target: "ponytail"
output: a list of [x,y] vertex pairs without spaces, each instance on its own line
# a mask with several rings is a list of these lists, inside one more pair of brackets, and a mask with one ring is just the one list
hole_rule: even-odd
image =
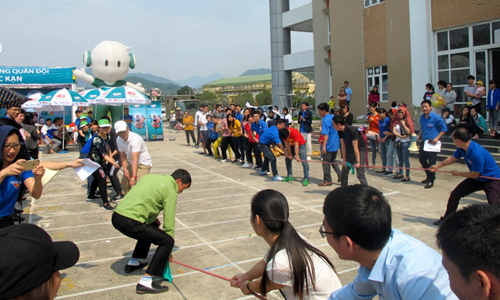
[[[268,253],[267,260],[268,265],[270,262],[275,263],[274,259],[276,254],[282,250],[286,251],[289,260],[290,270],[293,275],[293,294],[301,300],[304,296],[304,287],[307,295],[309,292],[308,281],[310,281],[315,289],[315,271],[311,253],[315,254],[324,261],[335,271],[334,265],[328,259],[325,254],[304,240],[298,233],[288,219],[289,215],[289,209],[287,201],[282,193],[272,190],[262,190],[253,197],[251,207],[253,220],[257,214],[263,222],[267,229],[279,235]],[[267,291],[267,281],[269,277],[266,270],[267,264],[261,279],[260,292],[265,296]]]

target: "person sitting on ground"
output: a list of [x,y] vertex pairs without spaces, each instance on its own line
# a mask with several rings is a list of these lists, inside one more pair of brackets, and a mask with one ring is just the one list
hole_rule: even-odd
[[483,116],[479,113],[475,107],[471,107],[470,112],[471,119],[470,120],[470,129],[472,137],[472,139],[476,139],[479,138],[479,134],[483,134],[488,132],[486,122]]
[[47,153],[54,154],[58,151],[60,144],[61,146],[61,141],[55,139],[53,134],[53,132],[59,129],[52,123],[52,119],[51,118],[47,118],[46,120],[46,124],[42,127],[41,132],[45,145],[50,149]]
[[36,225],[30,224],[22,224],[0,229],[0,252],[2,256],[0,263],[0,298],[10,300],[54,300],[60,286],[62,277],[59,271],[72,267],[78,262],[80,255],[79,249],[73,242],[65,241],[61,241],[53,242],[51,238],[46,231]]
[[[178,195],[191,186],[191,177],[188,171],[182,169],[178,169],[170,175],[163,175],[149,174],[144,176],[144,180],[139,181],[133,189],[129,192],[118,206],[112,216],[112,226],[123,234],[137,240],[135,248],[130,260],[125,267],[125,273],[130,273],[137,270],[149,265],[138,260],[147,258],[152,243],[158,246],[147,270],[136,287],[136,294],[154,294],[168,291],[168,286],[161,286],[165,268],[174,246],[175,216],[177,199]],[[158,217],[163,210],[163,230],[159,228],[161,224]]]
[[45,168],[40,165],[36,166],[33,170],[26,170],[19,163],[30,159],[27,149],[24,145],[22,137],[18,129],[11,126],[0,126],[0,144],[2,147],[2,154],[0,158],[0,228],[13,225],[15,224],[11,217],[14,211],[16,201],[19,197],[23,184],[30,194],[36,199],[40,198],[42,194],[43,188],[41,180],[45,172]]
[[437,233],[437,244],[443,253],[443,264],[449,275],[450,285],[453,292],[462,300],[499,299],[500,275],[500,236],[497,231],[500,226],[500,207],[476,204],[466,207],[449,217],[440,227]]
[[306,142],[304,138],[297,129],[285,127],[279,130],[279,137],[283,142],[285,146],[285,153],[286,157],[285,160],[287,172],[287,177],[282,180],[285,182],[289,182],[294,181],[292,163],[294,157],[297,161],[302,163],[304,176],[302,184],[307,187],[309,183],[309,165],[307,161]]
[[270,248],[265,257],[247,272],[233,276],[230,283],[232,287],[239,288],[246,295],[256,292],[266,295],[270,291],[279,289],[286,299],[327,299],[332,292],[340,288],[341,284],[333,265],[323,252],[313,246],[311,242],[297,232],[289,220],[289,208],[288,203],[284,195],[274,190],[264,190],[257,193],[251,201],[251,213],[250,222],[256,234],[261,237],[269,244]]
[[[485,192],[489,204],[496,205],[500,205],[500,170],[495,160],[490,152],[477,143],[471,140],[469,131],[465,128],[457,128],[452,135],[453,142],[457,148],[454,154],[442,162],[430,167],[430,172],[436,172],[441,168],[453,164],[463,157],[466,164],[470,172],[451,171],[453,176],[460,176],[465,178],[451,193],[449,198],[445,215],[432,224],[437,225],[442,224],[444,220],[456,211],[458,207],[460,199],[472,193],[482,190]],[[481,176],[490,177],[488,178],[482,178]]]
[[323,208],[324,217],[323,224],[320,229],[320,234],[343,260],[354,261],[360,264],[358,274],[352,282],[331,294],[329,300],[346,299],[372,299],[378,295],[380,299],[403,300],[431,299],[435,300],[444,299],[457,299],[450,288],[448,275],[441,262],[442,258],[440,254],[422,242],[392,227],[391,207],[380,191],[373,187],[356,185],[352,186],[340,187],[329,193],[325,200]]
[[457,126],[455,119],[455,118],[451,113],[449,108],[447,107],[443,109],[443,119],[447,127],[447,135],[451,135],[454,130]]

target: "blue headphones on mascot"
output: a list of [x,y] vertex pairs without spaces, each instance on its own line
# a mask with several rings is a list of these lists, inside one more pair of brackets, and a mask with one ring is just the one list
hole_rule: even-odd
[[[83,61],[86,67],[90,67],[91,65],[91,52],[89,51],[85,51],[83,57]],[[134,54],[130,53],[129,55],[130,59],[129,67],[132,69],[134,69],[136,65],[136,58]]]

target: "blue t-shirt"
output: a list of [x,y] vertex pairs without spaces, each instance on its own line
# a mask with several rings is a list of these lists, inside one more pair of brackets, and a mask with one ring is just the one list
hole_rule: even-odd
[[4,217],[12,215],[14,212],[14,206],[18,197],[20,190],[22,184],[26,179],[35,177],[31,171],[25,171],[19,176],[9,176],[5,178],[0,185],[0,217]]
[[[457,160],[463,157],[468,167],[471,172],[476,172],[480,173],[480,176],[492,177],[500,179],[500,170],[496,162],[490,153],[484,148],[475,142],[470,140],[470,144],[468,148],[467,152],[461,148],[457,148],[453,155]],[[477,178],[476,181],[484,182],[490,180],[485,178]]]
[[328,114],[323,118],[322,125],[322,129],[321,133],[328,136],[328,139],[326,145],[326,151],[329,152],[334,152],[339,150],[340,146],[340,142],[339,138],[338,133],[333,126],[332,120],[334,115]]
[[438,115],[436,113],[430,112],[429,116],[426,118],[424,113],[420,118],[420,121],[423,141],[432,140],[438,136],[440,132],[446,132],[447,130],[446,124],[445,124],[443,119]]
[[260,137],[268,127],[266,123],[262,119],[261,121],[260,119],[258,124],[254,122],[251,125],[251,130],[252,132],[256,132]]
[[352,89],[350,87],[346,87],[348,88],[345,88],[345,93],[347,94],[347,98],[346,101],[350,101],[352,93]]
[[216,140],[219,138],[219,133],[215,131],[214,124],[212,121],[210,123],[209,121],[206,125],[208,131],[208,135],[209,139]]
[[281,143],[282,143],[279,137],[279,132],[276,126],[271,126],[273,127],[269,127],[261,136],[260,134],[259,143],[270,146],[273,142],[277,145]]
[[132,115],[123,116],[125,115],[123,115],[121,119],[125,121],[129,120],[132,121],[132,122],[128,123],[127,122],[127,126],[129,127],[129,130],[132,130],[132,125],[133,121],[134,119]]
[[241,124],[243,120],[243,114],[239,113],[236,113],[235,118],[240,121]]
[[385,138],[386,135],[384,133],[385,131],[389,131],[390,123],[390,119],[389,117],[385,117],[385,119],[380,121],[379,122],[379,133],[381,138]]

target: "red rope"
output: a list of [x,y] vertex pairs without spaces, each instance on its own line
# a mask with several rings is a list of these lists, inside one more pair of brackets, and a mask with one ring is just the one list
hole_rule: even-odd
[[[183,263],[173,260],[170,261],[173,263],[175,263],[188,268],[192,269],[211,276],[230,282],[232,280],[228,278],[220,275],[219,275],[200,269]],[[267,299],[260,295],[252,291],[251,290],[252,295],[257,298],[263,300],[267,300]]]

